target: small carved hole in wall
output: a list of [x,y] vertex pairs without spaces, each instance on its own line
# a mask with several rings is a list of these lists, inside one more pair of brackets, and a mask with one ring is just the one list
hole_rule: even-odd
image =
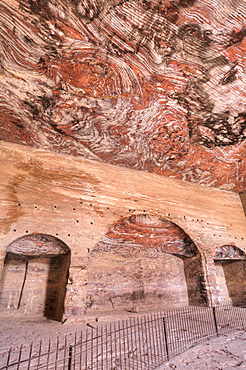
[[241,240],[244,240],[243,236],[242,238],[241,236]]
[[109,207],[106,208],[109,210]]
[[79,223],[79,220],[76,220],[76,223]]
[[34,208],[37,209],[37,206],[35,204]]
[[18,206],[21,206],[20,202],[19,204],[18,202]]
[[70,237],[70,234],[68,234],[68,237]]
[[90,253],[90,248],[87,248],[87,252]]
[[58,233],[54,234],[57,236],[58,236]]
[[28,233],[27,229],[25,232]]
[[93,225],[93,222],[90,222],[91,225]]
[[168,216],[170,216],[169,212],[167,215]]
[[53,208],[57,208],[56,204],[55,206],[54,204]]
[[237,239],[237,237],[234,238]]
[[16,229],[12,230],[15,232],[16,232]]
[[89,205],[92,206],[92,204]]
[[83,204],[82,200],[81,202],[80,200],[80,204]]
[[73,212],[74,211],[77,209],[73,208]]

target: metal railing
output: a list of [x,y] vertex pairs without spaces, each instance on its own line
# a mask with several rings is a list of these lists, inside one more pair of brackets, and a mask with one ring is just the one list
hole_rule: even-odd
[[89,328],[79,333],[69,334],[63,337],[59,337],[55,340],[49,340],[48,343],[42,342],[19,348],[13,348],[0,354],[0,370],[8,369],[13,370],[43,369],[86,370],[150,370],[155,369],[165,362],[195,345],[209,339],[234,330],[246,330],[246,308],[234,307],[228,303],[214,307],[188,307],[145,315],[140,315],[124,320]]

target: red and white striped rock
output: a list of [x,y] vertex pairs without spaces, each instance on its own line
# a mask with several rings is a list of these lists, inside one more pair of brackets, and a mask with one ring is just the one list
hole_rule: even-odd
[[245,187],[245,150],[246,128],[245,86],[245,56],[246,40],[245,19],[246,5],[243,1],[187,0],[139,1],[55,0],[1,0],[0,5],[1,62],[0,67],[0,116],[1,120],[0,137],[4,140],[97,160],[234,191],[243,191]]

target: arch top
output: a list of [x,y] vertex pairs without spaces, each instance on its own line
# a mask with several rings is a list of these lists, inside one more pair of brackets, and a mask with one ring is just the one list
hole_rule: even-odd
[[147,213],[141,213],[122,218],[112,225],[105,235],[101,239],[92,253],[111,251],[109,252],[126,255],[142,252],[151,254],[153,258],[164,253],[173,254],[181,258],[193,257],[200,253],[196,246],[189,236],[176,224],[158,215]]
[[220,260],[239,260],[246,259],[246,255],[243,250],[233,245],[224,245],[220,247],[219,247],[215,253],[214,258],[215,261]]
[[17,239],[7,246],[6,253],[13,253],[22,256],[34,256],[32,257],[39,256],[48,257],[67,254],[70,253],[70,248],[62,241],[56,237],[47,234],[37,233],[27,235],[23,236]]

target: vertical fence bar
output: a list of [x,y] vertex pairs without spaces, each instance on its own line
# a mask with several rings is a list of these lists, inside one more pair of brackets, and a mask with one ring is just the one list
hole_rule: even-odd
[[168,362],[170,358],[169,355],[168,339],[167,336],[166,323],[166,319],[167,318],[163,317],[163,327],[164,335],[165,343],[166,357]]
[[37,367],[38,368],[40,364],[41,355],[42,347],[42,339],[39,344],[38,360]]
[[[153,366],[153,356],[151,335],[150,326],[150,315],[148,315],[147,318],[145,316],[145,323],[147,327],[148,333],[148,344],[149,360],[151,357],[151,366]],[[150,364],[150,361],[149,362]]]
[[66,369],[71,370],[72,360],[72,347],[73,346],[69,345],[69,349],[68,364],[68,368]]
[[160,335],[158,325],[159,320],[158,315],[159,314],[155,313],[154,318],[155,319],[154,324],[155,322],[154,328],[156,343],[156,345],[158,353],[158,365],[162,356],[160,342]]
[[22,350],[23,346],[21,345],[18,358],[18,363],[17,370],[21,369],[20,368],[20,363],[22,354]]
[[98,325],[96,328],[96,370],[100,369],[99,368],[99,344],[98,329]]
[[[118,332],[116,328],[116,322],[114,322],[114,326],[115,338],[115,344],[114,348],[115,356],[114,354],[115,362],[115,368],[117,368],[118,350],[117,352],[117,332]],[[121,362],[121,359],[120,360]]]
[[213,317],[214,321],[214,325],[215,327],[217,338],[219,336],[218,329],[217,321],[216,314],[216,308],[214,307],[212,307]]
[[72,352],[74,353],[71,353],[71,367],[73,364],[73,369],[77,368],[76,367],[75,364],[76,366],[77,358],[77,352],[76,354],[77,350],[77,330],[74,335],[74,345],[71,347],[73,347],[73,351]]
[[153,355],[154,361],[154,365],[156,365],[156,352],[157,348],[156,341],[156,336],[154,332],[154,323],[155,317],[154,319],[154,314],[152,314],[150,318],[151,335],[152,339],[152,344],[151,344]]
[[106,323],[105,332],[105,339],[106,337],[105,342],[106,348],[105,346],[106,354],[106,366],[105,368],[109,367],[108,366],[108,326]]
[[49,364],[50,353],[51,345],[51,339],[49,339],[48,351],[47,356],[47,368],[46,366],[47,370],[49,370],[49,366],[48,368]]
[[[82,331],[80,331],[80,335],[79,350],[79,361],[80,369],[82,370],[82,364],[83,354],[82,356],[83,346],[82,348],[83,338]],[[76,368],[77,367],[73,368],[76,369]]]
[[126,320],[126,338],[125,336],[127,343],[127,357],[128,369],[130,369],[131,359],[131,351],[129,337],[129,322],[127,318]]
[[119,347],[120,363],[120,369],[123,370],[123,361],[122,350],[121,335],[121,325],[120,321],[117,322],[119,337]]
[[139,318],[140,322],[141,334],[140,338],[141,342],[143,358],[142,357],[142,362],[144,365],[143,367],[145,368],[147,353],[148,351],[146,337],[146,329],[144,323],[142,314]]
[[10,348],[8,352],[7,360],[6,365],[6,369],[8,369],[9,365],[10,359],[12,348]]
[[110,353],[111,359],[110,357],[111,365],[112,370],[113,368],[113,346],[112,341],[113,343],[112,338],[112,334],[113,336],[112,329],[112,325],[110,322],[110,340],[111,338],[110,343]]
[[65,368],[66,363],[66,359],[67,345],[67,333],[65,336],[64,350],[63,363],[64,370]]
[[28,369],[26,370],[30,370],[30,367],[32,356],[33,343],[31,343],[30,348],[29,354],[28,365]]
[[139,323],[139,317],[136,318],[137,325],[136,323],[138,331],[137,336],[138,340],[139,352],[139,360],[141,368],[141,370],[142,370],[142,363],[143,365],[142,359],[143,355],[142,354],[142,346],[140,337],[141,331],[141,329]]
[[94,336],[93,338],[94,335],[92,330],[91,333],[91,367],[93,370],[93,359],[94,355],[93,357],[94,345],[94,341],[93,343]]
[[59,336],[57,336],[56,344],[56,348],[55,363],[55,370],[57,369],[57,365],[59,352]]
[[88,361],[88,330],[86,327],[86,332],[85,347],[85,365],[84,363],[85,367],[83,368],[87,369]]
[[131,348],[132,358],[133,368],[135,368],[134,353],[134,348],[133,333],[132,319],[130,316],[129,320],[129,324],[130,336],[129,340],[130,338]]
[[101,370],[103,370],[104,356],[104,354],[103,347],[104,349],[103,344],[103,330],[102,325],[100,329],[101,345]]
[[165,340],[165,338],[163,334],[162,320],[161,313],[157,313],[157,326],[159,334],[159,345],[161,356],[163,363],[166,359],[165,346],[163,348],[163,340]]
[[125,369],[127,369],[127,362],[126,347],[125,331],[125,320],[123,320],[122,323],[122,335],[123,345],[124,357]]

